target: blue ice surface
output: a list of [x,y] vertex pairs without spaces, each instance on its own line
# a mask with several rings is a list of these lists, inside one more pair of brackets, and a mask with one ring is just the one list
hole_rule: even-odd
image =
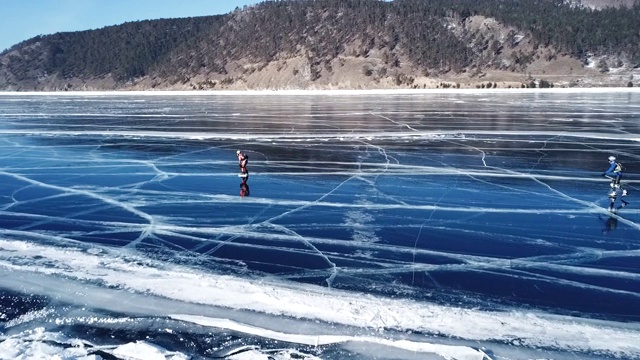
[[[195,265],[226,273],[266,275],[303,283],[367,293],[491,309],[496,305],[623,321],[640,321],[640,264],[636,250],[640,247],[640,216],[635,199],[640,189],[637,105],[640,93],[599,95],[526,93],[484,95],[451,93],[422,95],[233,97],[189,96],[1,96],[0,156],[0,229],[71,239],[102,246],[134,248],[150,257],[183,263],[192,257]],[[618,155],[628,170],[624,178],[630,204],[614,213],[607,212],[609,184],[601,175],[610,154]],[[235,149],[249,153],[250,196],[241,197]],[[151,218],[162,231],[142,236]]]

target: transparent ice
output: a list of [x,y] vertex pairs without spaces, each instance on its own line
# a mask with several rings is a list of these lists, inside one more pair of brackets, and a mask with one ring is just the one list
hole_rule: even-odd
[[[222,358],[235,359],[299,358],[318,359],[567,359],[640,358],[640,213],[636,199],[640,192],[640,92],[632,90],[521,91],[210,93],[164,93],[0,94],[0,358],[130,358],[153,359]],[[612,154],[625,164],[626,207],[616,198],[614,213],[608,210],[609,181],[601,176]],[[240,148],[249,155],[248,195],[242,196],[236,153]]]

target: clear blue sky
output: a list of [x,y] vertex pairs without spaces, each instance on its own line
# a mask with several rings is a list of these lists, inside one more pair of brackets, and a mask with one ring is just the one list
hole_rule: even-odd
[[0,24],[0,52],[22,41],[38,35],[45,35],[60,32],[95,29],[130,21],[212,15],[229,13],[237,7],[241,8],[245,5],[252,5],[263,1],[237,0],[3,0],[0,6],[2,17]]

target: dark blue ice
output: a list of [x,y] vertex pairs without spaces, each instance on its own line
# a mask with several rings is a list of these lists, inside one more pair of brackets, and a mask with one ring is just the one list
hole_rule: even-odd
[[[486,92],[470,93],[347,95],[161,95],[109,94],[81,96],[53,95],[0,95],[0,237],[47,243],[55,247],[73,246],[58,239],[135,252],[150,258],[215,273],[257,277],[262,276],[373,295],[490,310],[497,308],[519,309],[637,324],[640,315],[640,93]],[[609,213],[609,183],[601,175],[611,154],[624,163],[629,205]],[[249,154],[249,196],[240,196],[241,185],[235,153],[239,148]],[[42,306],[41,294],[21,294],[14,307],[24,309],[24,297],[34,296],[34,309]],[[199,356],[209,355],[200,345],[176,350]],[[114,330],[95,337],[127,337],[125,333]],[[333,349],[324,356],[348,356],[344,349]],[[517,341],[511,344],[498,341],[499,346],[518,347]],[[164,341],[166,347],[177,346],[174,341]],[[15,293],[6,289],[6,300]]]

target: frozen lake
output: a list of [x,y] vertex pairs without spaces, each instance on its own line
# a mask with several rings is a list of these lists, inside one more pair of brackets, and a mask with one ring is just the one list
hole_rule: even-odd
[[[29,358],[55,354],[64,359],[115,358],[168,359],[283,359],[297,356],[310,359],[640,359],[640,138],[640,90],[553,91],[253,93],[156,93],[0,94],[0,359]],[[629,206],[608,213],[609,182],[601,176],[613,154],[624,164]],[[242,197],[236,152],[239,148],[249,155],[248,195]]]

